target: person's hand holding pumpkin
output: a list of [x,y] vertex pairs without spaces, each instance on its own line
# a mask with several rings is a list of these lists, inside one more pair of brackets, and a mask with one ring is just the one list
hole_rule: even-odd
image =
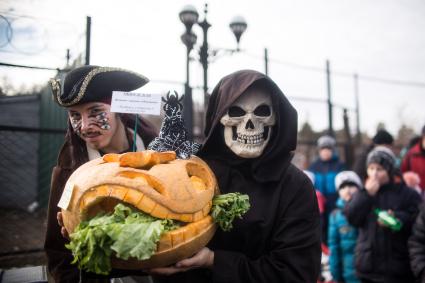
[[201,250],[191,257],[180,261],[175,264],[171,266],[159,268],[155,268],[147,270],[145,270],[147,273],[155,275],[170,275],[181,272],[184,272],[191,269],[198,268],[210,268],[213,266],[214,258],[214,252],[208,248],[204,246]]
[[61,228],[61,233],[63,237],[69,240],[69,235],[65,227],[64,226],[62,214],[62,212],[58,212],[57,215],[57,219],[58,223]]

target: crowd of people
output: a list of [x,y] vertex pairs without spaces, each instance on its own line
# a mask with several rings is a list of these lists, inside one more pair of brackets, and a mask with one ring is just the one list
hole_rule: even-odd
[[108,276],[101,276],[80,270],[72,262],[72,254],[65,246],[70,236],[64,227],[61,212],[57,205],[69,177],[81,164],[109,153],[120,153],[130,151],[142,151],[159,133],[147,120],[124,114],[111,112],[112,91],[130,91],[140,88],[149,81],[146,77],[128,70],[95,66],[84,66],[70,71],[62,82],[51,80],[52,92],[57,103],[68,111],[69,121],[65,142],[59,154],[57,167],[53,168],[45,245],[49,271],[55,282],[113,282],[116,277],[141,276],[157,282],[312,282],[320,279],[321,254],[324,247],[329,246],[330,271],[334,282],[413,282],[414,278],[425,277],[425,207],[417,218],[425,187],[425,126],[420,139],[407,150],[399,162],[391,149],[393,138],[385,131],[381,131],[373,138],[373,143],[358,160],[359,169],[348,170],[338,157],[335,138],[326,135],[318,139],[318,157],[304,173],[291,162],[297,142],[297,112],[277,85],[268,76],[253,70],[237,71],[222,78],[213,90],[206,114],[205,141],[198,154],[211,167],[217,178],[222,193],[238,192],[249,195],[251,208],[243,218],[235,220],[232,232],[217,231],[210,243],[196,254],[173,265],[146,270],[113,270]]
[[398,157],[394,154],[393,147],[394,140],[391,134],[384,129],[378,130],[371,143],[364,151],[356,157],[353,167],[350,171],[339,161],[334,137],[324,135],[317,140],[318,157],[305,172],[315,186],[319,203],[324,208],[321,214],[322,242],[329,250],[329,268],[331,276],[322,275],[319,281],[324,282],[416,282],[425,282],[425,206],[424,202],[425,180],[425,125],[420,135],[416,137],[403,149]]

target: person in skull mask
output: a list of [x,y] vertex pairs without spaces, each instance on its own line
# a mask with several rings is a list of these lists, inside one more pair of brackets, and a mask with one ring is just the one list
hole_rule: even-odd
[[221,193],[239,192],[249,195],[251,207],[242,219],[235,220],[233,229],[229,232],[217,231],[211,242],[194,256],[169,267],[150,270],[153,274],[166,276],[154,277],[156,282],[316,282],[319,276],[321,252],[320,239],[320,217],[314,189],[311,182],[304,173],[291,164],[292,152],[296,149],[297,131],[297,112],[274,82],[264,74],[249,70],[242,70],[224,77],[215,88],[211,96],[206,116],[205,142],[198,155],[208,163],[216,175]]

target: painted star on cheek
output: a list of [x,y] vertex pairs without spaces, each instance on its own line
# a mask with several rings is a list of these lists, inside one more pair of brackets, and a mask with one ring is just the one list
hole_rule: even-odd
[[97,123],[102,130],[109,130],[111,127],[108,121],[109,121],[109,119],[106,112],[102,112],[96,116]]

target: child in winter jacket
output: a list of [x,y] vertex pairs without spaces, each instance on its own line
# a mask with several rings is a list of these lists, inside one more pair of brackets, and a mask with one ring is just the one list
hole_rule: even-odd
[[343,171],[335,176],[335,186],[338,192],[339,196],[336,204],[336,208],[331,213],[329,220],[328,245],[330,250],[330,268],[332,276],[335,282],[355,283],[360,282],[355,275],[354,260],[354,252],[358,233],[357,229],[350,225],[343,213],[343,209],[346,203],[351,199],[352,195],[362,188],[362,184],[359,176],[354,171]]
[[[359,229],[359,234],[356,246],[356,255],[355,260],[356,274],[362,282],[383,282],[387,283],[414,282],[413,275],[410,266],[407,242],[411,232],[412,225],[418,212],[418,206],[421,201],[419,194],[409,188],[401,181],[397,181],[395,162],[395,157],[392,151],[385,147],[377,147],[367,156],[367,172],[368,176],[363,189],[356,193],[346,205],[345,212],[349,223]],[[383,210],[388,214],[384,217],[378,217]]]
[[314,173],[315,180],[314,185],[315,189],[319,191],[326,199],[325,210],[324,210],[322,230],[322,241],[327,244],[328,221],[330,213],[335,207],[338,196],[335,187],[335,183],[334,183],[336,174],[344,170],[345,166],[339,159],[336,149],[336,141],[333,137],[326,135],[319,137],[317,142],[318,152],[318,157],[310,166],[308,170]]

